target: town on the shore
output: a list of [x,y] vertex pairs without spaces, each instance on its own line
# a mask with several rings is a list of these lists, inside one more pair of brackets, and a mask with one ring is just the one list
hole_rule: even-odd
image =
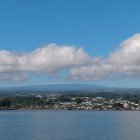
[[0,96],[0,110],[6,110],[4,109],[11,110],[15,110],[26,109],[30,110],[35,109],[39,110],[40,109],[51,110],[49,109],[60,110],[120,110],[124,111],[126,110],[139,111],[140,109],[140,95],[134,95],[136,94],[128,95],[126,94],[122,96],[117,94],[91,94],[61,94],[56,93],[46,94],[38,93],[35,93],[31,94],[16,94],[8,96],[4,95],[5,96]]

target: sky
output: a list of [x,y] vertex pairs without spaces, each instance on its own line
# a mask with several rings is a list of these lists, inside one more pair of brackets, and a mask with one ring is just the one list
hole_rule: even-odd
[[80,83],[101,85],[117,87],[140,87],[140,13],[140,0],[116,0],[118,1],[108,0],[104,1],[100,0],[45,0],[0,0],[0,86],[17,86],[32,85],[56,83]]

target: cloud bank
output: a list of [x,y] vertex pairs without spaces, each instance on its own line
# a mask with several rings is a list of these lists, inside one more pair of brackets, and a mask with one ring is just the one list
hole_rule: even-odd
[[12,52],[5,50],[0,50],[0,80],[7,80],[22,81],[26,80],[30,77],[30,73],[33,73],[37,75],[43,75],[48,76],[55,73],[58,73],[66,68],[69,72],[68,78],[75,80],[98,80],[107,79],[130,78],[140,78],[140,34],[136,34],[130,38],[129,38],[121,43],[117,50],[110,54],[106,58],[92,57],[81,48],[78,48],[74,46],[59,46],[55,44],[50,44],[44,47],[40,48],[28,53],[24,53]]
[[70,71],[70,77],[72,77],[72,79],[79,80],[99,80],[106,79],[131,78],[139,78],[140,76],[140,34],[135,34],[135,35],[122,42],[117,50],[110,54],[109,55],[107,58],[102,58],[98,63],[89,65],[87,66],[83,66],[75,68],[72,68]]
[[92,59],[82,48],[77,48],[73,46],[59,46],[55,44],[50,44],[46,46],[45,47],[39,48],[29,53],[25,53],[19,54],[21,53],[10,52],[5,50],[1,50],[0,53],[0,80],[12,80],[19,81],[26,80],[28,77],[28,73],[32,73],[42,75],[47,75],[51,74],[56,73],[62,70],[72,68],[75,66],[80,66],[85,65],[91,63]]

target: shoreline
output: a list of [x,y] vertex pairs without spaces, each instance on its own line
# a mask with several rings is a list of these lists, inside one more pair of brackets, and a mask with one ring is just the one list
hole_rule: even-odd
[[76,109],[71,110],[67,109],[0,109],[0,111],[89,111],[93,112],[93,111],[98,112],[102,111],[100,112],[115,112],[113,111],[118,112],[139,112],[140,110],[96,110],[92,109],[90,110],[84,109],[82,110],[78,109],[80,110]]

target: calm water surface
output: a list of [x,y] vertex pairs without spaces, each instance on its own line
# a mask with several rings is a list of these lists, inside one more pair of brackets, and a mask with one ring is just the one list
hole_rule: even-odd
[[0,140],[140,140],[140,112],[133,112],[101,111],[0,111]]

